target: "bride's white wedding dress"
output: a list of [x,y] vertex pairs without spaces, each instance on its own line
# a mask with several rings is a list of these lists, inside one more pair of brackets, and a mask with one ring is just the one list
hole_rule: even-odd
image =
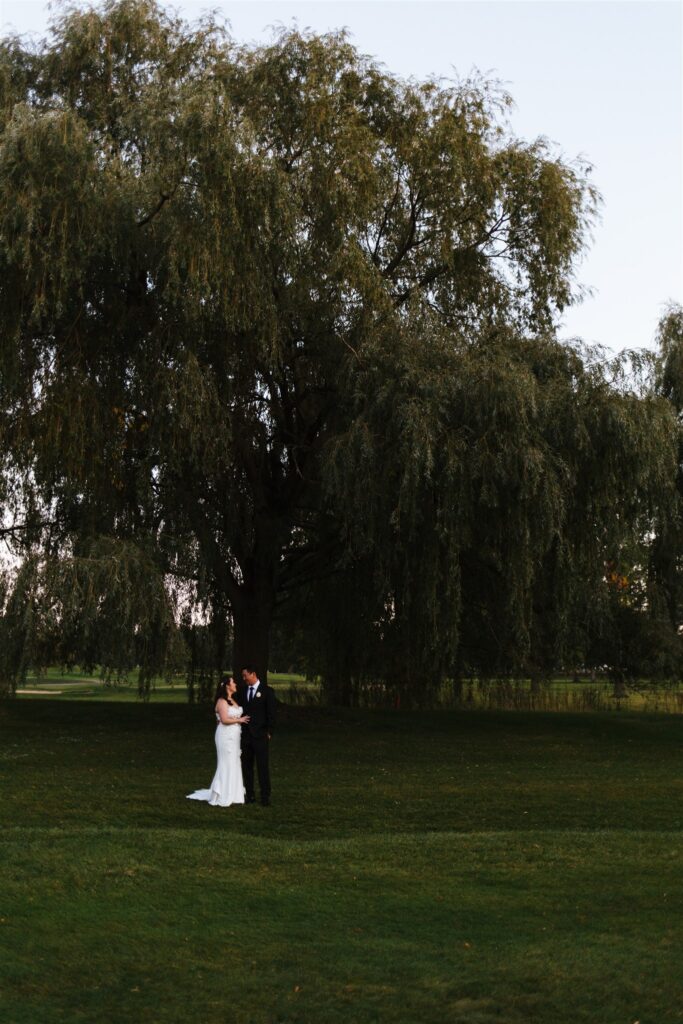
[[[222,725],[216,713],[217,724],[215,739],[217,754],[217,769],[209,789],[195,791],[188,795],[188,799],[205,801],[214,806],[224,807],[233,804],[244,804],[244,792],[240,754],[241,724]],[[228,706],[228,717],[239,718],[242,714],[242,708]]]

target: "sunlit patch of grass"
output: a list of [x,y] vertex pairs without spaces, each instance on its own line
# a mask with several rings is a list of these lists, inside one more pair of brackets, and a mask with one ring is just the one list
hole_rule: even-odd
[[[92,700],[112,702],[141,702],[135,674],[126,680],[106,680],[97,675],[89,675],[76,669],[69,671],[52,667],[39,675],[28,675],[25,685],[16,692],[19,698],[40,699],[46,697],[57,697],[68,700]],[[270,673],[269,681],[281,699],[290,703],[305,704],[316,704],[320,702],[320,688],[318,684],[307,681],[303,677],[288,673]],[[145,700],[155,703],[187,703],[187,687],[184,675],[178,675],[169,681],[160,678],[152,680],[151,689]]]
[[[650,713],[683,714],[683,685],[673,682],[668,684],[642,681],[628,686],[622,695],[615,696],[613,685],[606,679],[593,680],[559,678],[545,681],[534,688],[528,679],[466,680],[460,688],[447,681],[437,692],[431,692],[424,698],[432,708],[465,710],[562,712],[643,711]],[[105,683],[101,677],[52,668],[39,676],[29,676],[26,687],[19,691],[20,698],[39,699],[56,695],[65,700],[140,701],[135,679]],[[312,707],[325,703],[321,683],[292,673],[269,673],[269,680],[281,700],[291,705]],[[156,703],[182,703],[188,699],[184,675],[170,680],[154,679],[147,700]],[[379,683],[367,690],[362,699],[364,706],[396,710],[405,705],[405,697],[384,684]]]

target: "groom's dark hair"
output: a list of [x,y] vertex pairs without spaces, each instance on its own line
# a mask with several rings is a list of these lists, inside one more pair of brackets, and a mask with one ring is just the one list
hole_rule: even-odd
[[249,663],[243,667],[243,671],[249,672],[247,673],[251,674],[258,674],[256,667],[251,663]]

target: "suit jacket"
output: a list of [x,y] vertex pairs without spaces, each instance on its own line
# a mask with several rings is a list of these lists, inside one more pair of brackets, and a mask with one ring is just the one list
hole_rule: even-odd
[[247,702],[248,686],[242,686],[238,691],[238,700],[243,709],[243,714],[250,716],[250,722],[241,728],[248,731],[252,738],[257,739],[263,738],[273,731],[276,719],[277,710],[277,700],[274,690],[259,680],[259,685],[250,704]]

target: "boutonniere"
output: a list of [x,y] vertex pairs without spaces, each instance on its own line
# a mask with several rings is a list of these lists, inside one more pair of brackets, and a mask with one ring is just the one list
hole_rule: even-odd
[[255,697],[260,699],[262,696],[263,695],[259,692],[255,695],[257,696]]

